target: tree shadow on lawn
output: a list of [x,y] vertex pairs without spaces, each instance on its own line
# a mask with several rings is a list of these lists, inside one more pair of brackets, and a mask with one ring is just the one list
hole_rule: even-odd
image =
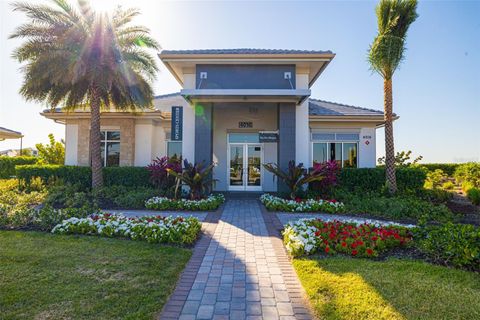
[[480,278],[478,274],[466,271],[452,269],[445,267],[432,265],[425,262],[407,259],[397,259],[393,258],[382,261],[376,261],[343,257],[326,258],[317,256],[309,258],[295,259],[293,263],[318,317],[322,319],[480,319],[480,308],[478,304],[480,300]]

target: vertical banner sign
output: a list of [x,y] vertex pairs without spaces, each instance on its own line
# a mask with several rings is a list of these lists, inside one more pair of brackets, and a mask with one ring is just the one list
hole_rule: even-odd
[[171,127],[171,140],[174,141],[182,141],[183,135],[183,107],[179,106],[172,106]]

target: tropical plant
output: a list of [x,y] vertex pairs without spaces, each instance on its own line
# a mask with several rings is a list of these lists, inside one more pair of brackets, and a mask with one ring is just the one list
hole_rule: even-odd
[[96,188],[103,184],[102,174],[100,119],[101,109],[135,110],[152,106],[153,90],[151,84],[157,72],[157,68],[154,58],[145,49],[158,49],[159,45],[150,36],[147,28],[130,24],[134,17],[140,15],[137,9],[123,9],[119,7],[110,14],[94,12],[88,0],[79,0],[75,5],[66,0],[52,0],[51,4],[20,2],[13,3],[14,10],[25,13],[29,21],[18,27],[10,37],[26,39],[24,43],[14,51],[13,56],[21,63],[25,63],[23,70],[24,80],[20,92],[26,99],[46,103],[53,109],[60,106],[67,110],[90,108],[90,139],[92,166],[92,187]]
[[55,164],[60,165],[64,164],[65,158],[65,144],[64,140],[56,141],[53,134],[51,133],[48,135],[49,139],[49,144],[45,144],[39,143],[35,145],[38,151],[38,156],[41,162],[47,164]]
[[272,173],[276,176],[283,181],[290,191],[289,195],[291,199],[295,199],[298,193],[302,188],[306,184],[324,179],[326,167],[317,166],[312,169],[309,173],[302,163],[295,165],[295,161],[291,160],[293,161],[289,161],[287,171],[282,170],[279,165],[274,163],[263,164],[264,168],[268,171]]
[[372,69],[383,77],[384,81],[384,110],[385,132],[385,145],[386,183],[390,193],[394,194],[397,190],[395,171],[395,158],[393,128],[393,109],[392,86],[392,80],[394,73],[404,58],[405,45],[407,32],[411,24],[415,21],[418,16],[416,12],[417,0],[381,0],[376,8],[376,13],[378,21],[378,33],[370,47],[368,59]]
[[150,173],[150,182],[155,186],[160,189],[167,189],[173,187],[175,183],[175,179],[173,176],[169,175],[167,170],[170,169],[178,173],[182,172],[181,158],[174,156],[170,158],[167,156],[162,157],[154,159],[151,164],[147,166],[147,169]]
[[[410,149],[409,151],[405,151],[397,152],[395,158],[395,165],[398,166],[410,166],[418,164],[423,158],[424,157],[420,155],[412,160],[411,156],[412,152]],[[385,165],[385,157],[379,157],[377,161],[379,165]]]
[[330,192],[334,186],[338,185],[338,176],[340,172],[340,168],[337,161],[332,160],[322,163],[314,163],[313,166],[314,170],[324,172],[324,178],[319,181],[310,184],[310,189],[321,192],[322,194],[326,194]]
[[212,172],[214,165],[213,163],[207,166],[203,162],[194,164],[190,163],[186,158],[184,161],[184,167],[181,173],[177,172],[171,168],[167,169],[168,173],[176,178],[177,182],[175,191],[175,195],[177,195],[180,183],[189,187],[189,194],[191,200],[196,200],[200,199],[211,191],[212,187],[217,179],[212,179]]

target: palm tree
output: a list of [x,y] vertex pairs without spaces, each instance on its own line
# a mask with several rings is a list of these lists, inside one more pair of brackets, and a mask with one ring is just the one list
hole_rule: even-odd
[[159,49],[158,43],[150,37],[148,28],[131,24],[132,19],[138,15],[139,11],[135,9],[124,10],[119,7],[110,14],[94,12],[88,0],[79,0],[75,3],[71,3],[66,0],[51,0],[50,4],[33,4],[25,2],[17,2],[13,4],[14,10],[25,13],[29,21],[17,28],[10,38],[21,38],[26,40],[12,55],[23,65],[24,81],[19,92],[28,100],[47,103],[52,109],[61,105],[66,111],[82,108],[90,108],[90,149],[92,169],[92,188],[100,187],[103,183],[100,145],[101,141],[100,122],[100,112],[105,108],[113,108],[119,110],[135,110],[151,106],[153,97],[152,83],[158,70],[154,59],[145,48]]
[[417,0],[381,0],[376,8],[376,13],[378,21],[378,33],[370,47],[368,58],[371,68],[382,76],[384,80],[384,111],[385,131],[386,183],[391,194],[394,194],[397,190],[395,171],[395,158],[393,128],[393,109],[392,86],[392,78],[394,73],[404,58],[405,45],[407,32],[410,25],[415,21],[418,16],[416,12]]

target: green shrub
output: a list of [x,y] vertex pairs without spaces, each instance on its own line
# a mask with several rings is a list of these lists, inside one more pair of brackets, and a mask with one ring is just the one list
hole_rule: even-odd
[[155,188],[142,187],[134,188],[136,187],[114,186],[104,187],[94,191],[93,197],[98,206],[103,209],[107,208],[109,209],[113,208],[128,209],[143,209],[145,206],[145,202],[149,199],[156,196],[162,196],[163,190],[153,189]]
[[41,230],[48,231],[52,230],[56,225],[60,223],[64,220],[74,217],[79,218],[84,218],[91,214],[97,211],[93,211],[88,207],[75,208],[57,209],[47,206],[36,212],[35,216],[34,223],[36,227]]
[[[472,163],[467,163],[459,165],[455,171],[454,176],[458,183],[462,184],[462,186],[469,186],[477,188],[480,188],[480,163],[470,162]],[[467,189],[469,188],[464,188]]]
[[421,199],[429,201],[435,203],[445,203],[452,199],[454,194],[454,193],[441,189],[421,189],[423,190],[418,190],[415,195]]
[[454,173],[456,169],[460,164],[454,163],[431,163],[429,164],[420,164],[420,166],[428,170],[429,171],[434,171],[438,169],[442,170],[444,173],[450,177],[453,177]]
[[103,168],[104,180],[104,186],[110,186],[119,185],[127,187],[154,187],[150,182],[150,174],[146,167],[107,167]]
[[[17,176],[26,187],[30,184],[32,179],[36,177],[40,178],[45,184],[55,180],[61,180],[65,183],[79,185],[83,191],[90,188],[91,184],[91,167],[75,166],[53,165],[25,165],[16,167]],[[121,185],[129,187],[147,187],[151,186],[149,179],[149,171],[144,167],[108,167],[103,168],[104,184],[106,186]]]
[[33,164],[37,163],[38,159],[36,157],[26,156],[10,157],[4,156],[0,156],[0,179],[7,179],[13,176],[15,176],[16,172],[15,171],[15,166],[20,165],[26,165]]
[[[380,167],[378,168],[359,168],[353,169],[349,168],[345,168],[340,171],[339,180],[339,185],[351,191],[358,190],[379,192],[384,190],[385,182],[385,169]],[[423,188],[426,177],[426,170],[416,167],[406,167],[404,168],[397,168],[396,173],[398,190],[402,192],[409,191],[416,191]]]
[[437,189],[441,187],[443,183],[445,183],[448,177],[447,176],[441,169],[435,169],[437,170],[427,172],[424,187],[428,189]]
[[476,188],[472,188],[467,191],[467,196],[470,201],[475,205],[480,205],[480,189]]
[[349,213],[360,214],[382,218],[395,220],[424,221],[430,221],[445,222],[452,221],[454,217],[453,213],[443,204],[437,205],[413,195],[407,195],[387,196],[377,193],[362,192],[362,193],[349,192],[345,190],[337,189],[334,194],[335,199],[344,203],[345,207],[344,211]]
[[440,226],[430,226],[415,229],[414,237],[416,246],[432,260],[439,263],[460,267],[476,271],[480,271],[480,228],[472,225],[448,223]]
[[447,190],[454,190],[455,186],[455,185],[452,181],[448,181],[444,183],[443,183],[441,187],[442,189]]

